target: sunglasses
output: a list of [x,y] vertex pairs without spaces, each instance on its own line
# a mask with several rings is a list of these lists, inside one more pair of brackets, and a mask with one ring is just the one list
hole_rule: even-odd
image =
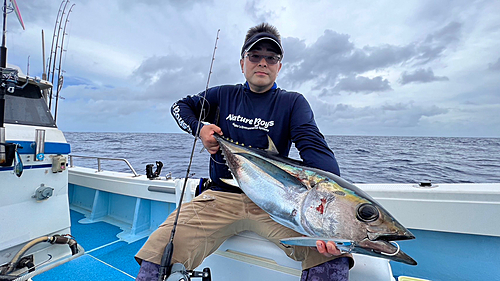
[[245,57],[248,57],[249,61],[254,63],[258,63],[264,58],[268,64],[273,65],[278,63],[281,59],[279,56],[269,56],[253,54],[246,54]]

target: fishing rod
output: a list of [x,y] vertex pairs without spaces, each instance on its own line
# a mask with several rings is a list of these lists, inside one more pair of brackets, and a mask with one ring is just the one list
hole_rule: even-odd
[[[55,28],[59,22],[59,24],[57,33],[57,37],[55,33],[55,29],[54,27],[53,42],[52,40],[51,54],[49,59],[48,72],[47,79],[50,75],[51,77],[50,83],[54,84],[54,77],[56,68],[57,52],[59,41],[60,31],[61,33],[62,27],[62,23],[64,15],[66,12],[66,8],[69,2],[69,0],[65,0],[67,1],[65,3],[64,0],[61,4],[62,7],[62,5],[64,1],[64,6],[64,7],[61,15],[58,11],[58,16],[56,19]],[[51,89],[49,101],[49,110],[51,110],[52,106],[53,90]],[[55,47],[54,44],[54,38],[55,40]],[[59,19],[59,14],[60,16],[60,22]],[[50,65],[52,62],[52,66]],[[53,57],[53,62],[52,60]]]
[[50,52],[49,60],[47,65],[47,69],[44,68],[44,70],[47,74],[46,73],[47,77],[50,76],[51,72],[52,58],[54,50],[54,43],[56,36],[55,37],[57,26],[57,25],[59,22],[59,18],[62,11],[62,8],[65,1],[67,1],[68,0],[63,0],[60,5],[56,19],[56,21],[54,25],[54,29],[52,38],[52,42]]
[[[67,35],[66,30],[67,24],[69,21],[69,17],[75,4],[72,4],[67,14],[66,19],[64,26],[63,33],[61,41],[60,49],[59,62],[58,73],[58,77],[57,82],[58,82],[56,95],[55,100],[54,123],[55,122],[57,122],[58,104],[59,98],[59,94],[62,88],[64,80],[63,81],[63,76],[61,75],[62,69],[62,60],[63,56],[64,46],[65,35]],[[55,73],[55,68],[54,71]]]
[[[174,267],[178,274],[179,279],[173,279],[177,276],[173,276],[172,280],[181,280],[186,277],[187,277],[189,281],[189,276],[186,276],[186,271],[183,265],[179,264],[171,265],[172,257],[174,249],[174,245],[173,242],[183,199],[186,188],[187,182],[189,176],[193,158],[197,140],[198,140],[200,128],[205,103],[205,99],[209,84],[216,52],[220,29],[218,29],[210,67],[205,91],[203,95],[201,108],[194,140],[191,152],[190,159],[186,173],[185,179],[180,197],[175,219],[173,225],[169,242],[165,248],[161,261],[158,281],[164,281],[168,277],[169,277]],[[193,277],[203,277],[203,280],[210,280],[210,274],[209,270],[204,270],[204,272],[191,272]]]

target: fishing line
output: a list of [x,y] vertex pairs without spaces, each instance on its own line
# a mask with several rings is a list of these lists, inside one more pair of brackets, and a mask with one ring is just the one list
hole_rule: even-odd
[[171,270],[171,262],[174,248],[173,243],[175,233],[178,221],[183,199],[186,188],[194,154],[196,143],[199,137],[200,126],[202,118],[204,114],[204,107],[206,98],[206,94],[208,90],[210,79],[212,72],[213,65],[215,58],[215,54],[217,47],[217,41],[218,43],[220,29],[218,29],[217,34],[208,76],[207,82],[204,94],[203,93],[201,108],[196,131],[194,141],[191,152],[190,159],[186,173],[186,175],[178,205],[175,219],[173,225],[169,242],[166,247],[163,254],[160,267],[159,274],[159,281],[163,281],[170,274]]
[[212,161],[217,164],[222,165],[226,165],[226,163],[217,161],[217,159],[216,161],[214,157],[211,153],[210,157],[211,161]]
[[[206,112],[203,109],[204,109],[204,105],[206,102],[207,106],[207,112],[210,112],[210,104],[208,100],[206,100],[206,91],[205,89],[203,96],[201,96],[201,100],[197,103],[201,103],[202,104],[202,110],[200,114],[199,121],[202,120],[204,120],[207,116]],[[207,85],[207,90],[208,88],[208,83]]]
[[390,242],[396,244],[397,248],[397,249],[394,253],[390,254],[391,253],[379,252],[382,254],[389,256],[393,256],[397,255],[400,251],[400,247],[398,243],[393,241]]

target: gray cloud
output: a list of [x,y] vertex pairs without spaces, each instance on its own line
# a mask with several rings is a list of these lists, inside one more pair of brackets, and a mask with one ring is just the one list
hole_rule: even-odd
[[415,6],[415,12],[411,16],[407,18],[407,23],[412,26],[419,26],[420,23],[426,24],[430,23],[435,24],[452,21],[453,20],[466,18],[466,21],[470,24],[474,24],[480,22],[484,16],[484,11],[495,11],[498,7],[496,1],[481,1],[459,0],[443,0],[439,1],[425,0],[417,2],[420,4]]
[[[133,79],[139,79],[139,86],[143,88],[143,92],[136,95],[149,99],[161,99],[170,98],[177,99],[189,95],[197,94],[205,89],[208,77],[208,68],[210,64],[211,58],[202,56],[198,57],[187,57],[174,54],[170,54],[165,56],[155,56],[145,59],[137,69],[133,73]],[[238,80],[239,74],[236,63],[227,63],[225,58],[216,59],[210,83],[210,86],[214,85],[231,83]]]
[[404,71],[401,76],[399,80],[400,84],[404,85],[410,83],[427,83],[437,81],[449,81],[449,78],[445,76],[435,76],[431,68],[430,68],[425,69],[421,68],[414,71],[415,72],[410,72]]
[[202,72],[206,67],[202,62],[208,61],[208,58],[188,58],[172,54],[164,56],[154,56],[146,59],[141,64],[133,73],[133,77],[138,78],[141,85],[145,86],[145,95],[150,99],[160,99],[168,96],[173,97],[181,97],[190,94],[195,94],[203,89],[203,85],[207,78],[208,73]]
[[[358,49],[347,34],[341,34],[331,30],[325,30],[324,34],[312,45],[307,46],[304,41],[297,38],[286,38],[282,41],[285,48],[285,60],[286,66],[283,71],[282,82],[292,86],[299,86],[307,82],[312,82],[315,89],[331,88],[328,92],[336,86],[342,76],[351,76],[364,73],[368,71],[379,70],[393,66],[410,65],[424,65],[442,56],[444,51],[460,39],[462,24],[457,22],[452,22],[442,28],[430,34],[423,40],[419,42],[414,42],[401,46],[387,44],[379,46],[366,46]],[[364,82],[362,79],[357,82]]]
[[260,7],[259,2],[261,2],[257,0],[253,0],[251,1],[247,1],[245,5],[245,10],[255,22],[260,23],[269,21],[269,19],[278,17],[276,11],[266,10]]
[[[61,2],[57,2],[57,8],[55,3],[50,1],[36,0],[38,1],[18,1],[17,3],[22,16],[26,26],[28,28],[30,24],[37,22],[39,23],[47,21],[47,15],[49,18],[53,25],[56,21],[57,12],[59,8]],[[22,30],[22,27],[18,24],[11,24],[15,22],[10,19],[14,19],[17,23],[16,14],[12,13],[8,15],[10,26],[7,28],[10,30]],[[67,4],[67,11],[72,4],[72,3]]]
[[189,0],[191,1],[177,0],[162,1],[152,0],[131,0],[123,1],[123,0],[119,2],[121,7],[125,10],[133,10],[135,5],[139,4],[143,4],[157,8],[173,7],[173,8],[181,10],[187,10],[191,9],[194,5],[199,4],[212,4],[214,0]]
[[441,56],[442,53],[451,45],[456,42],[460,40],[462,24],[457,22],[451,22],[445,26],[441,29],[433,33],[428,35],[424,41],[416,47],[417,55],[415,59],[417,64],[425,64]]
[[98,88],[94,85],[93,85],[92,81],[83,77],[80,77],[68,75],[66,76],[64,76],[64,84],[63,88],[65,88],[69,86],[86,85],[91,88],[96,89]]
[[[137,99],[137,92],[133,89],[125,87],[106,87],[98,86],[94,84],[91,85],[87,84],[69,85],[61,92],[69,103],[70,102],[81,100],[88,100],[97,105],[101,102],[108,102],[112,103],[114,101],[127,102],[125,103],[134,104]],[[110,106],[109,110],[118,110],[118,106]]]
[[379,76],[372,78],[361,76],[351,76],[344,78],[340,79],[338,83],[333,88],[330,94],[326,91],[323,91],[321,95],[327,95],[338,94],[340,91],[351,93],[364,93],[366,94],[374,92],[379,92],[392,90],[388,80],[383,78]]
[[315,103],[315,108],[316,118],[320,127],[327,134],[352,133],[353,131],[371,134],[379,135],[383,132],[392,132],[397,135],[412,128],[417,128],[429,118],[449,113],[449,109],[436,106],[425,106],[417,105],[413,102],[388,103],[381,106],[371,106],[357,107],[347,104],[342,103],[332,106],[331,104],[320,102],[320,104]]
[[459,92],[456,96],[457,101],[463,104],[468,105],[481,106],[486,105],[491,106],[500,105],[500,81],[497,79],[496,83],[484,83],[484,81],[482,85],[479,85],[472,90],[464,90]]
[[488,65],[488,69],[494,71],[500,71],[500,58],[494,63],[489,63]]
[[283,44],[285,48],[285,59],[286,66],[283,70],[283,81],[294,86],[299,86],[308,81],[315,81],[317,86],[326,84],[332,86],[336,84],[338,75],[342,73],[350,74],[351,71],[345,69],[346,63],[352,56],[351,54],[354,49],[354,44],[349,41],[349,35],[339,33],[329,30],[325,30],[324,34],[311,46],[306,46],[304,41],[297,38],[287,38],[283,39]]

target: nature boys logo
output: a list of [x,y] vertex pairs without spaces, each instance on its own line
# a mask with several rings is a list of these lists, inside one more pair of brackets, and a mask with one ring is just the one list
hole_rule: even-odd
[[[257,117],[253,118],[247,118],[240,115],[229,114],[226,118],[227,121],[234,121],[232,124],[234,127],[242,129],[253,130],[257,129],[262,130],[268,132],[270,127],[274,126],[274,121],[267,121]],[[239,122],[240,124],[236,123],[234,122]]]

